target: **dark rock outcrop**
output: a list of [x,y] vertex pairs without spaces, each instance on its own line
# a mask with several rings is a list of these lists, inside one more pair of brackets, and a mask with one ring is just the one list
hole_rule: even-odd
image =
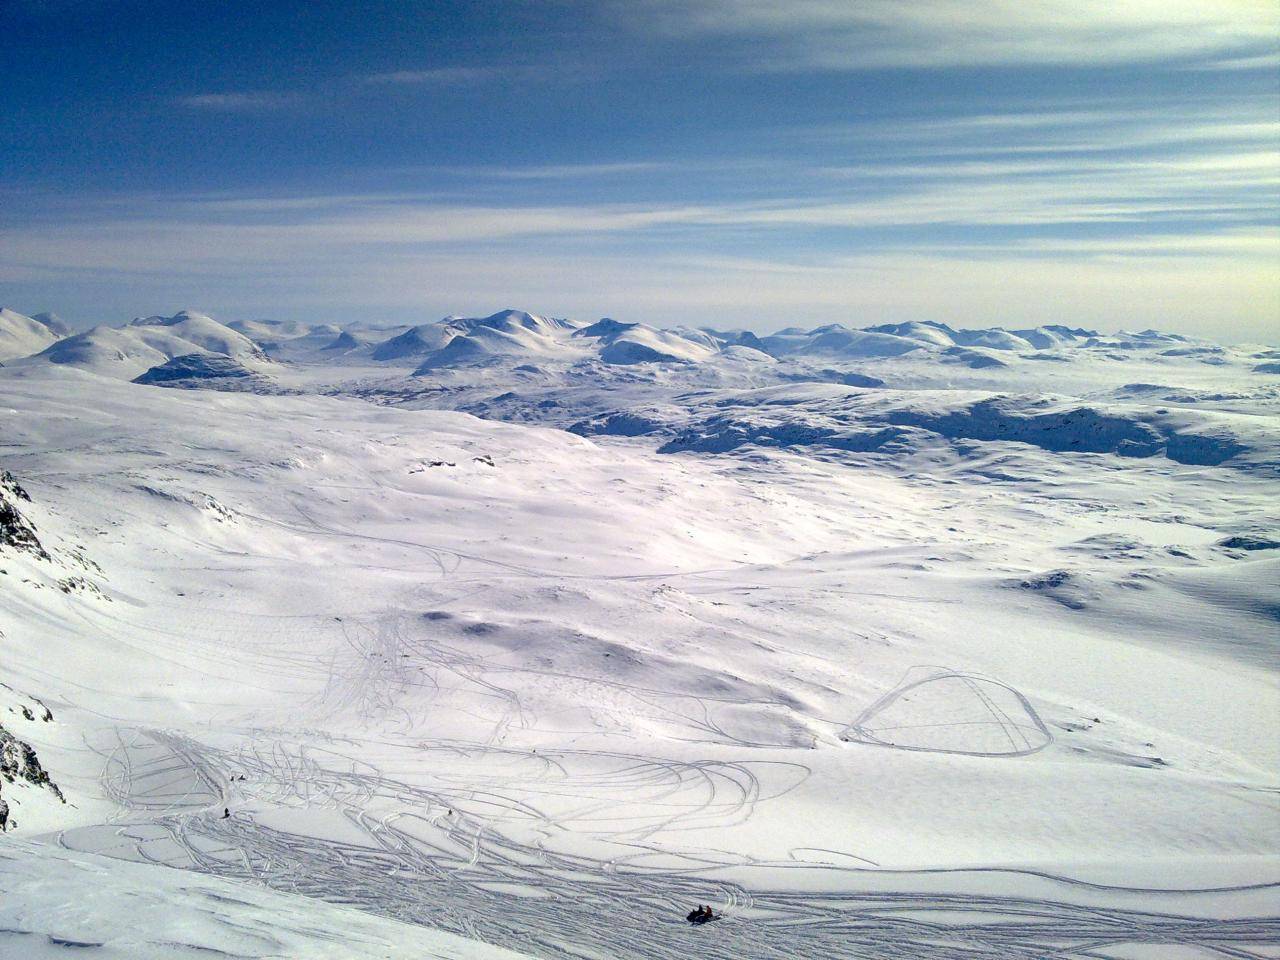
[[[61,790],[44,769],[33,747],[13,734],[0,724],[0,792],[4,783],[12,784],[21,781],[49,791],[62,803],[67,803]],[[17,822],[10,819],[10,809],[7,802],[0,795],[0,833],[17,826]],[[23,710],[28,719],[35,719],[29,710]],[[46,712],[45,719],[51,719],[51,715]]]
[[31,498],[24,489],[8,471],[0,471],[0,547],[7,547],[32,554],[44,560],[49,560],[50,556],[39,540],[35,527],[22,513],[17,506],[17,502],[30,502]]
[[173,358],[148,370],[134,379],[133,383],[190,389],[249,390],[270,385],[272,380],[248,368],[234,358],[218,354],[189,354]]

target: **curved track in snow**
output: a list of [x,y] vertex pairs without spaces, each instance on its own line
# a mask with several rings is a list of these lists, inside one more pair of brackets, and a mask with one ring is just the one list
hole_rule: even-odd
[[[240,751],[216,751],[160,731],[135,731],[104,752],[109,792],[137,814],[135,822],[68,832],[62,844],[239,879],[453,932],[542,957],[655,960],[696,956],[712,958],[1024,958],[1028,960],[1156,956],[1175,948],[1197,948],[1203,956],[1266,959],[1280,939],[1280,917],[1251,916],[1247,906],[1280,887],[1214,890],[1215,913],[1204,912],[1203,891],[1144,890],[1099,886],[1043,874],[996,870],[878,871],[807,863],[757,863],[713,850],[692,850],[680,859],[645,842],[647,833],[748,815],[760,792],[760,780],[749,763],[661,763],[636,757],[568,751],[537,757],[477,744],[431,744],[430,751],[463,760],[483,754],[491,769],[514,763],[520,769],[486,784],[460,772],[429,789],[387,776],[333,744],[328,749],[271,742],[264,730]],[[593,816],[614,855],[598,859],[557,850],[556,834],[571,824],[543,808],[542,802],[580,777],[645,797],[646,804],[669,810],[668,820],[623,826],[625,811],[577,809],[571,829],[590,832]],[[238,800],[242,792],[277,809],[327,809],[339,818],[326,837],[289,832],[245,812],[221,818],[224,793]],[[802,872],[813,892],[750,888],[733,877],[756,867]],[[711,902],[724,919],[703,929],[687,926],[682,915],[694,902]],[[594,774],[576,769],[588,758],[598,767]],[[599,774],[599,761],[611,761],[614,767]]]

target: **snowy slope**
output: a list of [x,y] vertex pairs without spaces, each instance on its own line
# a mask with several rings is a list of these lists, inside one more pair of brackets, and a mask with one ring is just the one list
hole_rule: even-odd
[[6,361],[36,353],[58,340],[60,335],[48,325],[34,318],[26,316],[8,308],[0,308],[0,362]]
[[115,960],[199,960],[213,956],[304,960],[518,960],[518,954],[443,933],[375,917],[358,910],[235,883],[22,842],[0,844],[0,889],[11,894],[0,899],[0,956],[33,960],[59,960],[70,957]]
[[[1023,392],[847,387],[827,379],[778,383],[780,376],[847,376],[848,370],[739,361],[614,366],[590,357],[559,366],[457,367],[361,398],[163,391],[47,364],[0,369],[6,460],[32,498],[20,506],[50,557],[0,546],[0,664],[15,695],[45,702],[55,718],[22,731],[66,797],[8,836],[53,838],[73,852],[187,869],[277,889],[547,957],[857,957],[1243,955],[1277,934],[1276,741],[1264,735],[1280,706],[1274,639],[1278,547],[1273,395],[1230,385],[1241,374],[1140,348],[1173,383],[1121,382],[1138,361],[1090,360],[972,372],[975,377],[1022,377]],[[618,415],[596,442],[558,431],[412,406],[488,396],[491,412]],[[713,902],[727,919],[695,933],[681,919],[692,902]],[[925,381],[941,374],[906,356],[879,361]],[[1027,392],[1032,370],[1047,384],[1077,383],[1076,395]],[[294,389],[338,365],[282,371]],[[46,916],[33,890],[4,908]],[[883,431],[893,439],[864,445],[849,438]]]

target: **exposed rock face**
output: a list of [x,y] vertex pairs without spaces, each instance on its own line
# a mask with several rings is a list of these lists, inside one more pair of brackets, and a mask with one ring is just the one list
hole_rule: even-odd
[[47,560],[51,558],[38,539],[34,525],[24,517],[15,504],[21,501],[30,502],[30,497],[25,490],[8,471],[0,471],[0,547],[6,546],[22,551],[31,553],[42,559]]
[[0,490],[7,491],[10,495],[27,502],[32,502],[29,495],[12,474],[7,471],[0,471]]
[[[3,795],[5,783],[11,784],[20,781],[48,790],[62,802],[66,802],[60,790],[42,767],[34,748],[0,723],[0,833],[17,826],[8,802]],[[8,471],[0,470],[0,547],[28,553],[44,561],[53,560],[37,536],[35,527],[18,508],[18,503],[31,503],[29,494]],[[19,695],[18,708],[10,706],[8,712],[28,722],[52,721],[52,714],[44,704],[32,698]],[[14,693],[5,685],[0,683],[0,694]],[[0,695],[0,702],[9,699]]]
[[[103,573],[99,565],[87,556],[82,545],[73,541],[69,542],[46,529],[43,542],[37,534],[36,524],[29,517],[30,511],[19,506],[32,503],[32,498],[11,473],[0,469],[0,561],[9,558],[43,561],[17,578],[34,589],[54,588],[68,594],[86,593],[110,602],[109,598],[94,580],[88,579],[81,570],[95,576]],[[8,575],[11,571],[7,564],[0,564],[0,576]]]
[[[35,751],[29,744],[15,737],[4,727],[0,725],[0,777],[10,784],[22,779],[32,785],[47,789],[62,802],[66,802],[61,790],[42,767]],[[10,821],[10,813],[7,802],[0,795],[0,832],[7,830],[10,825],[17,827],[17,821]]]
[[[11,810],[3,795],[5,784],[14,784],[21,781],[32,786],[46,790],[64,804],[66,800],[58,786],[43,768],[34,748],[13,734],[4,725],[0,725],[0,833],[18,825],[17,820],[11,817]],[[22,718],[29,722],[49,722],[53,719],[51,711],[40,701],[20,695],[19,704]],[[0,683],[5,693],[12,694],[13,690]],[[16,713],[11,706],[10,711]]]

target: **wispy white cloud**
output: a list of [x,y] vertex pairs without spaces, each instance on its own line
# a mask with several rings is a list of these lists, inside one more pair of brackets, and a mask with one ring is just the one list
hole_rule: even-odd
[[195,94],[177,98],[176,102],[181,106],[195,110],[229,113],[255,113],[268,112],[287,108],[298,104],[302,99],[300,95],[288,92],[266,91],[243,91],[239,92],[219,92]]
[[1227,71],[1250,70],[1264,70],[1275,71],[1280,70],[1280,51],[1259,54],[1228,57],[1190,65],[1187,69],[1198,70],[1212,70]]
[[[1193,237],[1274,220],[1274,196],[1280,182],[1280,124],[1272,124],[1273,138],[1199,145],[1197,149],[1154,155],[948,157],[907,164],[881,160],[815,167],[793,162],[780,187],[795,186],[793,193],[691,203],[658,199],[605,202],[531,202],[522,186],[506,199],[464,203],[442,192],[390,192],[289,196],[218,195],[116,199],[75,205],[58,227],[37,225],[8,232],[11,253],[37,263],[64,260],[89,266],[119,264],[119,257],[165,256],[163,250],[207,243],[211,256],[256,260],[329,255],[344,249],[450,244],[486,244],[537,238],[586,239],[600,235],[673,236],[688,244],[712,250],[728,232],[783,246],[815,231],[825,231],[824,245],[835,250],[885,242],[858,237],[858,231],[966,229],[981,241],[996,230],[1050,231],[1050,237],[1083,225],[1136,236],[1176,221],[1179,233]],[[591,174],[639,174],[659,165],[666,176],[679,171],[678,165],[607,164],[496,169],[495,178],[564,180]]]
[[455,168],[445,168],[449,171],[467,175],[509,180],[563,180],[587,177],[610,177],[677,169],[676,165],[668,163],[636,161],[627,162],[536,165],[506,167],[490,166]]
[[[1280,184],[1269,158],[1245,155],[1204,158],[1164,169],[1152,164],[1099,169],[1065,179],[1032,177],[1011,181],[1000,175],[968,181],[931,182],[889,195],[821,202],[783,200],[711,204],[614,204],[539,206],[460,205],[403,195],[358,197],[258,198],[135,202],[125,218],[113,206],[87,222],[29,226],[0,231],[9,262],[16,266],[128,271],[140,264],[176,271],[241,268],[256,273],[300,263],[368,262],[414,253],[435,256],[439,248],[514,249],[524,241],[555,242],[563,251],[590,251],[603,234],[621,243],[663,237],[689,250],[715,251],[727,236],[747,234],[770,249],[785,249],[809,232],[948,226],[972,231],[972,242],[947,247],[977,257],[983,249],[1040,257],[1050,253],[1069,259],[1105,248],[1044,236],[1044,228],[1107,227],[1105,250],[1228,255],[1269,265],[1280,249],[1276,234],[1254,226],[1268,215],[1270,192],[1250,201],[1237,196],[1241,184]],[[860,241],[826,244],[832,250],[940,251],[938,244],[918,239]],[[984,227],[1027,231],[1016,242],[983,233]],[[1176,233],[1160,239],[1156,227],[1176,220]]]
[[425,85],[442,86],[467,85],[490,81],[510,74],[520,68],[502,67],[487,67],[450,66],[425,69],[409,69],[371,74],[362,78],[363,82],[373,84],[402,85]]
[[[330,93],[350,93],[367,86],[400,87],[466,87],[515,76],[531,76],[537,69],[514,66],[477,67],[450,66],[427,69],[410,69],[365,75],[332,82],[326,86]],[[203,92],[177,97],[173,102],[187,109],[218,113],[267,113],[317,101],[316,93],[294,90],[242,91]]]
[[1153,108],[1149,102],[1120,104],[1111,109],[1081,109],[1066,103],[1051,109],[949,115],[940,117],[896,117],[866,120],[856,124],[834,124],[794,127],[785,131],[786,136],[820,144],[872,142],[881,150],[913,148],[934,156],[961,153],[1053,153],[1065,155],[1089,152],[1131,152],[1142,149],[1192,147],[1251,142],[1280,146],[1280,126],[1274,94],[1225,99],[1216,97],[1203,102],[1168,102]]
[[711,35],[752,41],[753,62],[765,69],[912,67],[1047,64],[1101,64],[1209,57],[1242,51],[1255,56],[1260,46],[1273,49],[1280,34],[1280,6],[1269,0],[988,0],[979,4],[968,0],[788,0],[631,0],[615,9],[635,28],[668,36]]

